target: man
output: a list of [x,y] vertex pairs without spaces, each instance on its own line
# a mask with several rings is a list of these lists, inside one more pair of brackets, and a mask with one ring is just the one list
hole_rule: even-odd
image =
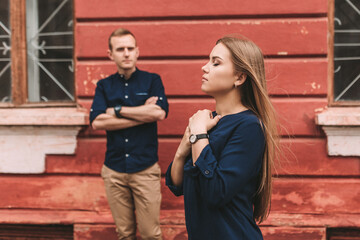
[[109,38],[109,45],[108,56],[117,65],[117,73],[99,81],[97,85],[93,102],[90,113],[90,122],[93,128],[107,131],[107,149],[104,163],[101,173],[110,207],[116,226],[119,239],[136,239],[136,225],[143,240],[152,239],[162,239],[159,220],[161,197],[160,187],[161,171],[157,162],[158,156],[157,121],[165,119],[168,112],[168,104],[161,79],[159,75],[142,71],[136,68],[136,64],[139,54],[139,50],[134,36],[129,30],[121,28],[114,31]]

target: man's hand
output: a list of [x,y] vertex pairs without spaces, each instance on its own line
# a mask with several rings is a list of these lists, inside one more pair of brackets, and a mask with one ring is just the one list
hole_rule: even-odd
[[151,104],[156,104],[156,103],[158,99],[158,97],[157,96],[153,96],[149,98],[148,98],[145,103],[144,105]]
[[106,110],[106,114],[113,116],[117,116],[115,114],[114,108],[112,106],[111,108],[107,108]]

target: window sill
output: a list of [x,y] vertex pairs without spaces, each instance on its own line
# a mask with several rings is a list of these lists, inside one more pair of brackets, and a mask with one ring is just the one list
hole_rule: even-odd
[[33,108],[17,109],[0,109],[0,142],[0,173],[13,173],[32,174],[45,172],[45,160],[46,154],[74,154],[76,149],[77,141],[76,137],[81,127],[88,124],[88,114],[85,110],[77,108]]
[[23,109],[15,108],[10,109],[0,109],[0,126],[64,126],[79,126],[88,124],[88,115],[85,109],[73,108],[21,108]]
[[321,126],[325,132],[327,136],[327,142],[328,154],[331,156],[360,156],[360,107],[330,107],[332,108],[325,109],[320,112],[316,114],[316,124]]

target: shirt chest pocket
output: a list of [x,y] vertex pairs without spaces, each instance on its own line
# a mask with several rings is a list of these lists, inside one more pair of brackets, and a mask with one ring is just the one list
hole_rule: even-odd
[[146,92],[142,92],[138,91],[140,92],[135,92],[134,97],[135,103],[136,101],[135,105],[144,105],[146,101],[149,97],[149,94]]

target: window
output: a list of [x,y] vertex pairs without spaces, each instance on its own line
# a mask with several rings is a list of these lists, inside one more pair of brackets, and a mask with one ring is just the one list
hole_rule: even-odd
[[328,228],[327,231],[326,236],[327,234],[327,240],[359,240],[360,238],[360,229],[352,228]]
[[2,105],[15,106],[19,106],[43,103],[68,103],[73,104],[75,100],[74,93],[73,29],[73,2],[69,0],[0,0],[0,101]]
[[334,21],[334,73],[333,98],[332,103],[336,104],[337,103],[343,105],[360,105],[360,0],[335,0]]

